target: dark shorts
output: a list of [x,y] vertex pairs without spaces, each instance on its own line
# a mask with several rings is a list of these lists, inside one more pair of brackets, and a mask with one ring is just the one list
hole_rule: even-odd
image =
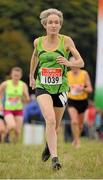
[[88,106],[88,100],[87,99],[83,100],[76,100],[68,99],[68,105],[69,107],[73,107],[77,110],[79,114],[82,113],[84,113]]
[[4,121],[3,122],[6,126],[6,122],[4,118],[4,115],[0,115],[0,121]]
[[53,101],[53,106],[56,107],[62,107],[66,106],[67,102],[67,92],[64,92],[56,94],[51,94],[47,91],[44,89],[40,88],[36,88],[35,93],[36,98],[38,96],[39,96],[43,94],[47,94],[51,96]]
[[0,120],[3,120],[4,122],[4,116],[2,115],[0,115]]

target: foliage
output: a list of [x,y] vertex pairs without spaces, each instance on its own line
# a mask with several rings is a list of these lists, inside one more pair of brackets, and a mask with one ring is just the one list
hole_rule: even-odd
[[1,70],[0,68],[1,73],[1,77],[2,79],[4,75],[9,73],[11,68],[14,66],[16,66],[25,67],[24,72],[26,73],[28,71],[27,66],[28,65],[31,54],[31,47],[27,40],[21,32],[12,30],[13,31],[7,31],[3,32],[1,36],[0,37],[0,53],[0,64]]

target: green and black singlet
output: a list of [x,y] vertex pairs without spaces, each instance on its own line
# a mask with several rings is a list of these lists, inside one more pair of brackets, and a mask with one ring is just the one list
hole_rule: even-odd
[[50,93],[53,94],[55,94],[63,92],[67,92],[68,90],[67,72],[67,67],[63,65],[58,64],[56,60],[56,58],[59,56],[64,56],[67,60],[69,56],[69,52],[66,52],[64,45],[64,40],[65,36],[63,35],[59,35],[59,43],[57,49],[53,51],[48,51],[43,48],[43,38],[46,36],[39,37],[38,42],[37,48],[38,54],[39,63],[38,64],[38,71],[36,81],[36,88],[40,88],[44,89]]

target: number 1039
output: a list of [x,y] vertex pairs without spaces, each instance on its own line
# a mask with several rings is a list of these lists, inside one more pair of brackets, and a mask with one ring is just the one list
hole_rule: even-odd
[[42,76],[41,83],[44,84],[53,84],[51,85],[55,84],[53,85],[57,84],[61,84],[62,82],[62,81],[61,77],[51,77],[47,76],[47,78],[45,75],[43,78]]

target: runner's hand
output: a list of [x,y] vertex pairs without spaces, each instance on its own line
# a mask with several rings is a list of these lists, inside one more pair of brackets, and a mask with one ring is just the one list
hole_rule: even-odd
[[33,76],[30,76],[29,81],[29,86],[33,89],[31,90],[35,89],[35,83],[36,85],[35,80]]
[[69,65],[69,63],[67,59],[62,56],[58,56],[57,59],[57,63],[62,64],[60,65],[64,65],[68,67]]
[[3,111],[3,105],[4,104],[0,103],[0,111]]

